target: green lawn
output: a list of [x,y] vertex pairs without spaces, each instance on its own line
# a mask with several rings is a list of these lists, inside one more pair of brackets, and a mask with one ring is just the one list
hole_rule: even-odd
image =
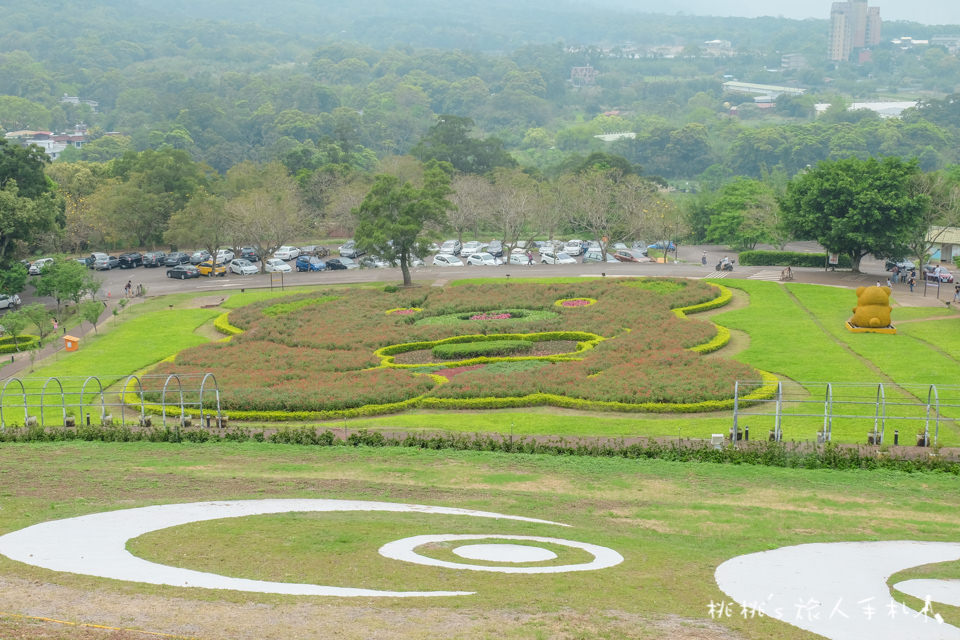
[[[371,637],[388,628],[390,638],[608,638],[721,637],[799,639],[814,637],[770,618],[710,620],[707,603],[723,599],[712,578],[718,564],[735,556],[794,544],[848,540],[909,539],[954,541],[960,521],[958,478],[942,474],[811,470],[630,460],[400,449],[324,448],[261,444],[46,443],[0,447],[3,511],[0,534],[39,522],[107,510],[165,503],[254,498],[337,498],[454,506],[563,522],[571,527],[424,514],[346,513],[283,514],[187,524],[132,539],[127,549],[150,560],[239,577],[369,588],[470,590],[475,595],[440,599],[346,599],[298,597],[154,586],[49,571],[0,558],[0,581],[18,585],[5,593],[0,622],[0,637],[38,637],[10,633],[19,624],[2,613],[17,613],[182,634],[184,616],[189,615],[191,637],[300,637]],[[513,575],[435,568],[384,559],[375,551],[386,542],[413,535],[465,532],[496,536],[511,534],[557,537],[607,546],[624,555],[624,563],[608,569],[575,573]],[[454,560],[449,543],[423,548],[425,555]],[[553,546],[563,564],[582,560],[581,553]],[[683,635],[696,627],[705,635]]]

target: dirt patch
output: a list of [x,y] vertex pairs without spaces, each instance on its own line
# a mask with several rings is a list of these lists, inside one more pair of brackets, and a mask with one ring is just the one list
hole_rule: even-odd
[[217,308],[226,300],[228,296],[220,295],[215,295],[211,296],[196,297],[183,303],[183,308]]

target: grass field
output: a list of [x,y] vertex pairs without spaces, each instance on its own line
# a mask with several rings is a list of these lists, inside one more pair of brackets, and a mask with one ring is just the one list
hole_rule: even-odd
[[[771,618],[710,618],[709,604],[725,599],[712,578],[717,565],[738,555],[802,543],[859,540],[955,541],[960,518],[960,479],[949,474],[820,470],[452,451],[351,447],[328,448],[248,443],[171,444],[80,442],[0,445],[0,535],[44,521],[145,505],[232,499],[289,498],[359,499],[477,509],[560,522],[571,527],[418,513],[293,513],[193,523],[154,532],[129,541],[130,552],[155,562],[251,579],[399,590],[465,590],[474,595],[443,598],[386,599],[289,596],[157,586],[50,571],[0,558],[0,640],[68,638],[124,640],[149,637],[136,629],[177,638],[545,638],[806,639],[816,636]],[[781,376],[797,399],[821,393],[811,381],[886,383],[891,398],[908,398],[914,382],[956,383],[960,349],[959,315],[944,309],[896,309],[897,336],[855,335],[841,329],[852,305],[850,290],[724,279],[740,291],[733,306],[710,313],[710,320],[734,330],[731,344],[710,357],[731,357]],[[706,437],[729,430],[730,412],[698,415],[625,415],[545,409],[412,413],[330,422],[327,427],[512,433],[516,435]],[[223,309],[202,309],[196,296],[180,295],[135,304],[75,353],[38,365],[35,376],[102,375],[107,382],[142,370],[184,348],[215,338],[209,323]],[[609,547],[623,555],[623,564],[597,571],[527,575],[452,570],[385,559],[376,552],[381,545],[410,535],[447,534],[528,535],[570,539]],[[801,416],[800,402],[788,405],[787,438],[811,439],[822,419]],[[220,306],[227,310],[300,291],[233,292]],[[907,570],[890,579],[960,576],[960,562]],[[863,442],[866,426],[837,421],[834,440]],[[584,562],[584,552],[549,544],[560,564]],[[460,562],[448,542],[424,548],[429,557]],[[960,436],[952,421],[943,421],[940,442],[957,445]],[[960,625],[960,609],[936,607],[949,623]],[[767,417],[746,417],[753,427],[765,428]]]
[[[797,470],[642,461],[386,449],[320,449],[278,445],[84,444],[8,445],[0,449],[3,510],[0,534],[41,521],[149,504],[272,497],[342,498],[452,506],[539,518],[572,525],[568,527],[420,514],[340,513],[263,516],[197,523],[159,531],[130,541],[129,550],[150,560],[238,577],[372,588],[470,590],[476,595],[438,599],[349,599],[294,597],[155,586],[50,572],[0,558],[0,638],[74,637],[57,625],[3,616],[12,613],[206,638],[373,637],[408,638],[803,638],[814,637],[774,619],[710,619],[708,604],[724,599],[712,580],[716,565],[736,555],[793,544],[823,541],[896,539],[953,540],[960,518],[957,477],[942,475]],[[624,564],[597,571],[565,574],[509,575],[428,567],[384,559],[375,552],[381,544],[407,536],[433,533],[519,534],[566,538],[610,547],[625,556]],[[582,561],[582,556],[553,546],[564,563]],[[441,544],[426,553],[441,558],[452,556]]]

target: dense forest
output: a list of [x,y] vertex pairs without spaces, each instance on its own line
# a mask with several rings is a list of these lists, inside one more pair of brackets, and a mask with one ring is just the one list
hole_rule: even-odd
[[[753,19],[655,15],[597,3],[494,0],[488,3],[364,0],[347,4],[313,0],[187,2],[183,0],[27,0],[6,8],[0,28],[0,129],[67,132],[82,122],[87,131],[83,147],[69,148],[47,169],[64,203],[65,224],[17,246],[22,253],[41,250],[79,251],[93,247],[161,244],[172,216],[187,207],[196,190],[227,200],[242,193],[253,167],[277,167],[295,190],[313,234],[351,233],[351,213],[377,173],[408,170],[402,156],[449,161],[460,174],[493,176],[493,169],[517,171],[538,183],[556,185],[585,166],[601,166],[698,196],[684,201],[688,228],[699,240],[709,236],[709,203],[749,182],[761,185],[765,203],[793,176],[822,161],[892,155],[914,160],[922,172],[949,171],[960,159],[960,59],[944,47],[879,45],[863,63],[834,63],[826,59],[828,20]],[[780,95],[772,105],[723,89],[728,79],[804,88],[803,96]],[[882,118],[871,110],[847,110],[851,101],[920,100],[900,118]],[[893,22],[885,33],[924,38],[960,29]],[[585,81],[571,82],[571,68],[588,66],[597,72]],[[133,216],[130,205],[152,201],[150,215]],[[783,54],[802,54],[802,64],[781,66]],[[706,43],[716,40],[730,43],[717,54]],[[833,105],[818,117],[815,103]],[[630,133],[607,142],[598,135]]]

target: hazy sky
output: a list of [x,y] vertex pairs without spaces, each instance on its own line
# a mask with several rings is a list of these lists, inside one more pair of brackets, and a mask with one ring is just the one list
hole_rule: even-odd
[[[681,12],[704,15],[756,17],[766,15],[801,19],[810,17],[828,19],[830,14],[831,0],[675,0],[668,2],[651,2],[641,0],[633,6],[645,5],[645,9],[665,13]],[[906,20],[928,24],[949,24],[960,25],[960,0],[869,0],[869,5],[880,7],[881,18],[885,20]],[[634,3],[627,0],[620,5],[629,6]]]

